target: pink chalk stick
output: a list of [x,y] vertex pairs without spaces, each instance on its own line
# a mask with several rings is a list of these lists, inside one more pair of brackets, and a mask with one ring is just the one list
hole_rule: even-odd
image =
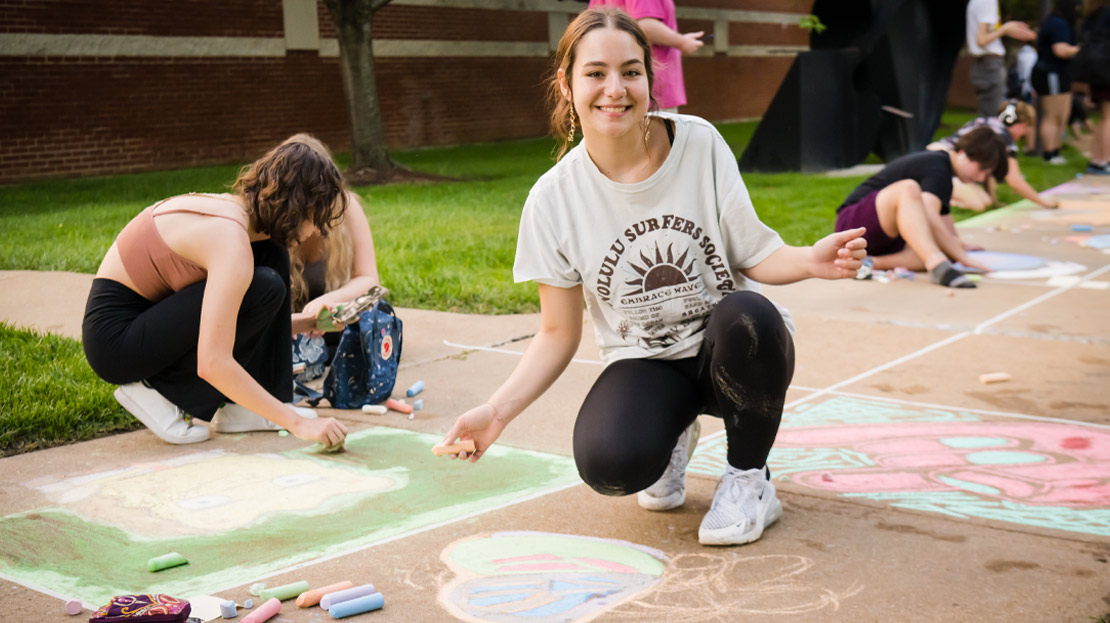
[[65,609],[68,615],[72,615],[71,616],[80,614],[83,610],[83,605],[81,601],[73,599],[66,602]]
[[347,589],[353,587],[353,582],[349,581],[345,581],[305,592],[298,596],[295,604],[299,607],[311,607],[317,605],[325,595]]
[[271,598],[241,620],[241,623],[263,623],[281,611],[282,607],[281,601],[276,598]]
[[371,583],[360,586],[330,593],[323,596],[319,602],[320,607],[326,610],[330,609],[333,605],[358,598],[370,595],[378,591]]

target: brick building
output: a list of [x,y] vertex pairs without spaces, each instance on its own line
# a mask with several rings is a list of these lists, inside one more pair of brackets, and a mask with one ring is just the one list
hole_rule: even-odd
[[[266,147],[299,130],[314,133],[340,153],[350,148],[334,24],[322,0],[180,0],[173,2],[122,0],[0,0],[0,183],[47,177],[102,174],[249,160]],[[586,5],[572,0],[395,0],[377,14],[374,26],[377,80],[390,148],[456,144],[540,136],[546,131],[541,81],[548,68],[550,52],[569,19]],[[715,35],[699,54],[684,60],[689,102],[684,111],[714,120],[753,118],[763,114],[797,52],[807,49],[808,35],[796,25],[813,0],[678,0],[679,30],[704,30]]]

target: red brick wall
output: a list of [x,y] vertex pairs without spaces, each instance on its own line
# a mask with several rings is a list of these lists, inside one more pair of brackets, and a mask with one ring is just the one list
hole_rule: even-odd
[[[0,57],[0,183],[47,177],[102,174],[248,160],[276,142],[299,130],[314,133],[338,152],[350,150],[347,115],[337,57],[321,57],[311,50],[278,57],[225,58],[97,57]],[[482,58],[377,58],[378,87],[390,148],[443,145],[540,136],[547,130],[541,82],[550,62],[544,58]],[[250,37],[281,38],[284,34],[279,0],[181,0],[171,3],[142,3],[142,10],[126,0],[0,0],[0,33]],[[719,55],[684,59],[689,102],[684,111],[714,119],[757,117],[763,113],[790,65],[790,57],[731,57]],[[547,41],[547,15],[537,12],[390,5],[375,18],[375,36],[382,39],[497,41]],[[744,24],[731,27],[730,45],[805,45],[807,36],[795,26]],[[812,3],[793,0],[679,0],[679,6],[805,12]],[[321,37],[335,37],[328,10],[318,3]],[[713,29],[705,20],[681,20],[680,29]]]
[[209,0],[183,0],[138,2],[128,0],[0,0],[0,32],[13,33],[70,34],[77,33],[94,34],[168,36],[284,37],[281,0],[236,0],[221,2]]
[[974,89],[971,85],[969,73],[972,59],[967,55],[962,55],[957,59],[948,92],[947,100],[948,106],[976,109],[977,101]]

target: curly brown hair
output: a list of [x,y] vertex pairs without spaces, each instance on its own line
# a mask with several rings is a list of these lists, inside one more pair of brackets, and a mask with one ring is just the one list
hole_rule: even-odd
[[346,185],[326,146],[314,137],[304,133],[294,135],[251,164],[243,168],[233,186],[233,192],[243,198],[252,230],[269,235],[272,240],[287,247],[296,243],[297,232],[305,221],[311,221],[324,236],[341,220],[347,206]]
[[[573,105],[561,92],[558,77],[559,70],[563,69],[568,88],[572,88],[572,70],[576,59],[577,45],[586,34],[598,28],[610,28],[628,32],[644,52],[645,71],[648,83],[648,93],[652,92],[654,81],[651,47],[646,35],[637,22],[621,9],[612,7],[600,7],[581,12],[568,26],[560,40],[549,75],[546,80],[546,101],[551,111],[549,119],[550,130],[557,141],[555,160],[559,160],[569,148],[568,135],[571,127],[570,112]],[[657,105],[652,95],[649,108],[655,109]]]

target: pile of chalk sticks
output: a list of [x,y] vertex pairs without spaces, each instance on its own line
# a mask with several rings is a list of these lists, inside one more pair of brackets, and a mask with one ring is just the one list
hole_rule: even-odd
[[269,589],[257,584],[252,589],[252,594],[256,592],[260,598],[266,600],[261,606],[242,619],[242,623],[264,623],[282,610],[282,601],[295,598],[297,607],[310,608],[318,605],[337,619],[377,610],[384,607],[384,596],[371,584],[356,586],[349,580],[315,589],[311,589],[305,580]]

